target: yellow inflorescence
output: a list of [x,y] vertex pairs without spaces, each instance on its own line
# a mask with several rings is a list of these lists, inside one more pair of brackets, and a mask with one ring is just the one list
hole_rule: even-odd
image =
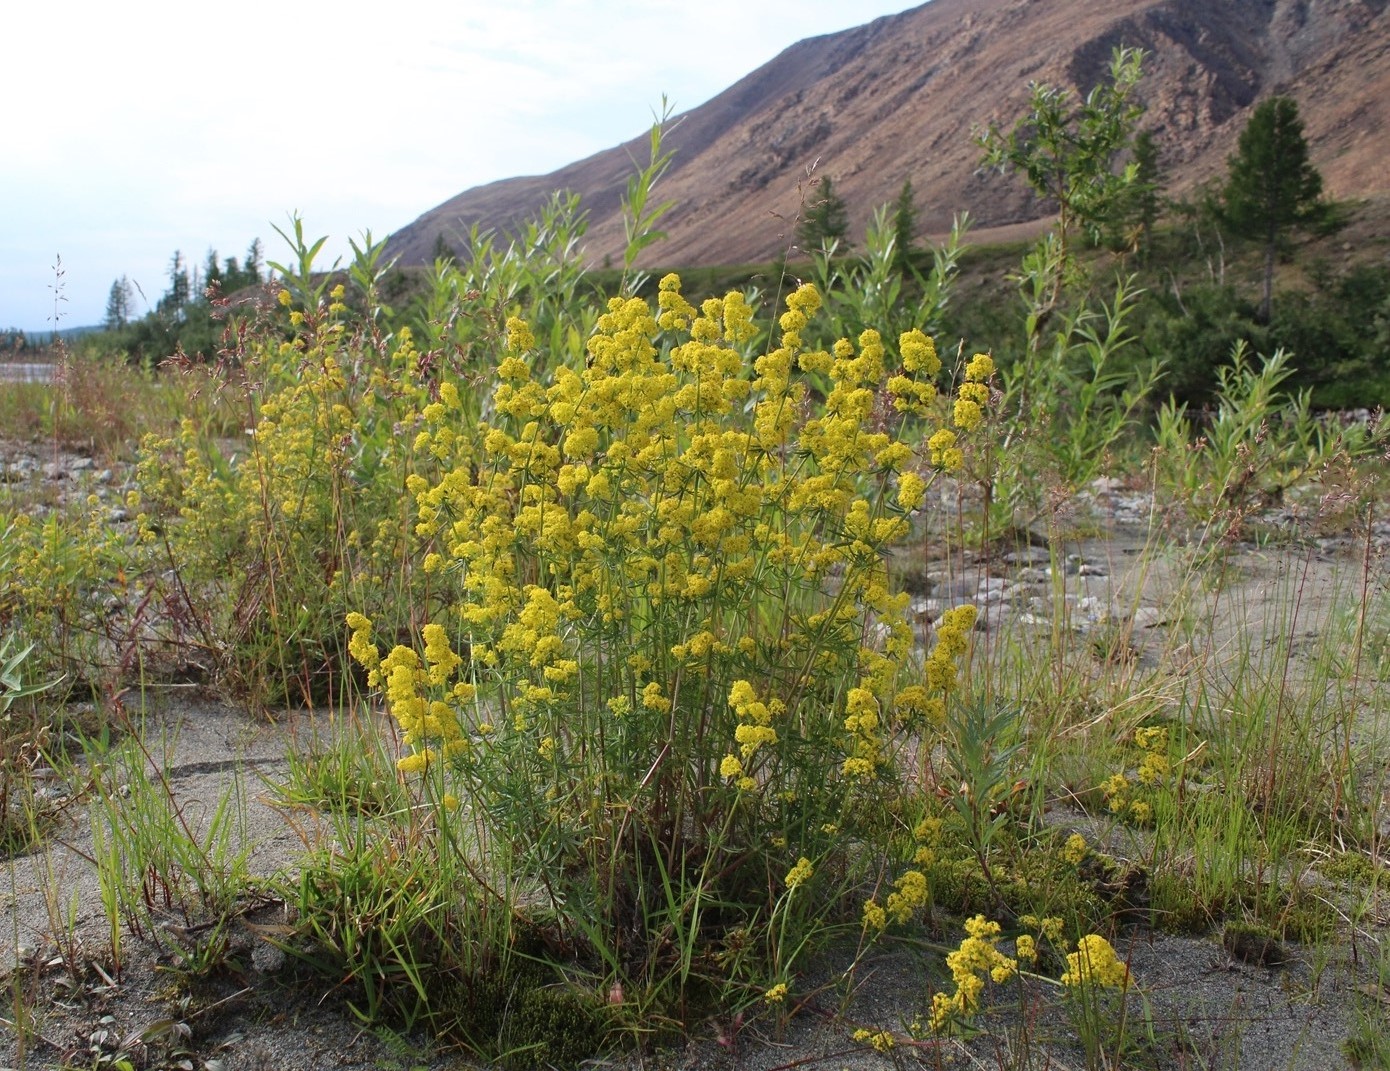
[[1066,986],[1079,986],[1092,985],[1115,988],[1127,988],[1131,978],[1126,964],[1119,958],[1111,944],[1102,935],[1090,934],[1081,938],[1075,951],[1066,957],[1067,967],[1061,978],[1062,984]]
[[1001,930],[999,924],[978,915],[965,922],[967,935],[958,948],[947,956],[947,964],[955,984],[954,994],[939,992],[933,995],[930,1025],[933,1033],[941,1033],[954,1019],[969,1017],[979,1009],[986,978],[1000,985],[1013,977],[1018,968],[1017,960],[1005,956],[996,948]]
[[[892,343],[871,329],[822,351],[805,342],[822,297],[811,284],[790,293],[767,348],[756,352],[752,307],[738,292],[692,304],[670,274],[660,281],[655,308],[635,296],[610,299],[585,343],[585,362],[550,366],[543,339],[519,316],[508,317],[491,397],[464,432],[460,391],[447,381],[419,407],[411,448],[429,462],[408,478],[424,574],[447,595],[447,616],[421,630],[422,656],[400,647],[382,658],[363,615],[349,618],[349,650],[378,686],[413,751],[478,762],[478,748],[540,778],[556,777],[571,753],[599,754],[602,746],[577,738],[582,719],[600,715],[608,743],[650,767],[649,739],[687,747],[685,729],[698,723],[701,753],[689,766],[735,793],[731,807],[796,807],[807,786],[787,777],[809,724],[826,727],[817,739],[840,750],[815,792],[867,793],[878,784],[907,728],[940,725],[973,624],[973,607],[946,613],[921,676],[907,677],[917,639],[907,616],[907,595],[891,591],[884,556],[925,502],[934,470],[960,468],[970,409],[988,406],[989,358],[973,358],[956,398],[955,429],[940,428],[921,445],[920,419],[943,420],[934,380],[942,367],[931,338],[914,329]],[[907,919],[929,899],[920,869],[898,877],[884,907],[865,915],[875,929]],[[799,608],[768,626],[760,602],[774,592]],[[811,408],[806,377],[816,375],[825,399]],[[820,695],[805,683],[844,682]],[[788,888],[810,876],[793,867]]]
[[798,861],[788,872],[783,882],[789,890],[795,888],[811,878],[813,874],[813,867],[809,860],[803,856]]

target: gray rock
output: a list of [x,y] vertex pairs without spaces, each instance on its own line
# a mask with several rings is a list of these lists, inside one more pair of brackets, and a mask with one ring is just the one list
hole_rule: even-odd
[[1160,609],[1155,607],[1139,607],[1133,614],[1131,618],[1132,627],[1137,630],[1153,628],[1167,623],[1166,617]]
[[282,970],[286,962],[286,953],[279,948],[263,940],[256,942],[252,949],[252,966],[254,970],[262,974],[273,974]]

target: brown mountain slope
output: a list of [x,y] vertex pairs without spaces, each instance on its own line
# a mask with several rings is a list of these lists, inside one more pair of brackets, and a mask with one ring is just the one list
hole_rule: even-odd
[[[1017,181],[979,173],[972,131],[992,119],[1007,124],[1024,111],[1030,80],[1087,88],[1105,74],[1111,50],[1122,43],[1149,51],[1141,93],[1149,108],[1143,125],[1156,133],[1172,193],[1222,172],[1254,101],[1276,92],[1298,99],[1314,159],[1334,197],[1357,197],[1390,190],[1390,171],[1383,162],[1390,119],[1390,0],[935,0],[920,7],[857,28],[799,42],[707,103],[684,114],[666,142],[677,154],[657,192],[677,205],[662,223],[669,239],[648,250],[647,261],[700,265],[771,259],[788,249],[811,174],[829,174],[851,208],[851,234],[860,234],[874,207],[892,200],[905,178],[913,180],[927,234],[948,230],[952,213],[967,209],[982,228],[1016,224],[1043,214]],[[620,257],[624,242],[619,200],[635,160],[646,159],[646,135],[543,176],[507,179],[467,191],[428,212],[390,238],[389,250],[407,264],[428,261],[440,233],[458,247],[471,222],[504,229],[529,214],[556,188],[578,191],[591,216],[586,248],[592,263]]]

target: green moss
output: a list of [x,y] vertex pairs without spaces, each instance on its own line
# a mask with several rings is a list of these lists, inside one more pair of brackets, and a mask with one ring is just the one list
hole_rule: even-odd
[[1100,856],[1087,866],[1078,867],[1062,857],[1059,844],[1053,849],[1034,845],[1011,853],[1007,861],[991,864],[996,888],[992,889],[972,856],[940,859],[925,870],[935,906],[965,918],[978,913],[997,918],[1000,906],[1013,915],[1057,916],[1064,919],[1069,929],[1081,932],[1095,930],[1118,915],[1128,914],[1143,897],[1135,877],[1138,872]]
[[1347,886],[1362,886],[1371,884],[1376,880],[1381,868],[1367,856],[1358,852],[1343,852],[1328,857],[1317,864],[1316,869],[1321,876],[1330,881]]
[[475,1053],[490,1055],[500,1066],[520,1068],[545,1067],[572,1067],[601,1049],[605,1032],[602,1011],[596,1002],[563,985],[547,984],[539,967],[527,966],[505,974],[490,973],[442,980],[431,1003],[429,1023],[437,1037],[462,1044]]
[[1300,892],[1289,898],[1279,917],[1280,931],[1285,939],[1304,944],[1318,943],[1330,939],[1336,934],[1340,920],[1338,913],[1332,905],[1310,894]]
[[596,1006],[569,989],[552,988],[530,988],[523,993],[515,1014],[507,1023],[502,1039],[508,1050],[507,1062],[518,1067],[550,1066],[569,1067],[594,1054],[599,1048],[602,1032]]

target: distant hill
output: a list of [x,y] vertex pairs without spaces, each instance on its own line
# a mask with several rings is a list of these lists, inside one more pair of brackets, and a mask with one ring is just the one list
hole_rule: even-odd
[[[1024,111],[1030,80],[1088,88],[1104,75],[1115,45],[1139,46],[1149,52],[1141,91],[1172,195],[1222,172],[1255,101],[1278,92],[1298,100],[1316,164],[1332,197],[1349,198],[1390,191],[1385,155],[1390,130],[1390,0],[936,0],[856,28],[799,42],[710,101],[682,115],[667,141],[677,154],[658,192],[677,205],[661,223],[669,238],[648,250],[647,260],[695,266],[767,260],[787,251],[812,172],[828,174],[851,208],[851,234],[860,234],[874,207],[894,199],[905,178],[911,178],[922,208],[921,231],[944,233],[954,212],[969,210],[980,229],[1022,224],[1046,214],[1017,181],[979,172],[971,131],[993,119],[1007,124]],[[556,188],[579,192],[591,216],[586,248],[591,263],[620,258],[624,243],[619,205],[626,180],[647,150],[646,134],[546,175],[506,179],[469,190],[428,211],[389,239],[388,251],[407,264],[428,262],[440,234],[458,248],[471,223],[505,230],[532,213]]]

